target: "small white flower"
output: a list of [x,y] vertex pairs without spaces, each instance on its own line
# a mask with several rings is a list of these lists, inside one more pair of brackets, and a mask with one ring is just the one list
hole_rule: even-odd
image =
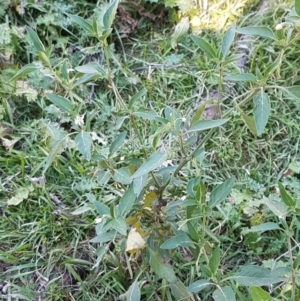
[[182,121],[185,122],[186,122],[186,118],[184,117],[182,117]]
[[79,126],[83,126],[84,124],[84,115],[77,115],[75,118],[75,124]]
[[278,24],[276,25],[275,30],[278,30],[276,31],[281,30],[283,29],[283,23]]
[[124,161],[125,157],[123,155],[121,158],[120,156],[120,161]]

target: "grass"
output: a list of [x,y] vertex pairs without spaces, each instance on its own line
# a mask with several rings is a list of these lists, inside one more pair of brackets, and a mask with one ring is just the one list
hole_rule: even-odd
[[[260,300],[256,295],[265,296],[266,300],[298,300],[298,239],[299,235],[298,210],[299,183],[297,166],[299,158],[299,131],[298,96],[287,94],[281,87],[297,86],[299,80],[297,66],[299,47],[297,40],[287,46],[279,69],[271,71],[264,86],[270,99],[271,109],[266,127],[261,135],[254,135],[242,119],[240,108],[249,116],[253,115],[253,96],[247,101],[247,94],[257,88],[253,82],[233,82],[225,79],[227,75],[237,73],[239,69],[234,63],[224,64],[205,55],[186,33],[178,40],[177,49],[171,49],[172,25],[159,21],[159,30],[145,18],[141,19],[139,29],[132,32],[128,38],[121,38],[116,17],[113,33],[107,39],[109,47],[96,47],[97,40],[87,36],[83,28],[63,13],[85,12],[81,16],[86,19],[101,10],[94,5],[77,1],[59,8],[55,3],[26,4],[25,15],[20,16],[14,7],[9,7],[1,17],[2,25],[9,21],[10,29],[5,41],[0,39],[1,51],[6,58],[0,73],[0,135],[2,142],[0,152],[0,282],[3,300],[127,300],[221,300],[220,293],[237,300]],[[274,62],[282,47],[263,38],[236,35],[235,42],[238,50],[247,48],[246,72],[257,75],[264,74],[266,67]],[[205,132],[188,133],[194,113],[208,99],[223,110],[214,119],[228,118],[227,123]],[[239,19],[237,27],[266,25],[272,29],[283,21],[292,4],[275,3],[260,17],[253,11]],[[262,288],[237,282],[236,275],[253,265],[273,271],[277,276],[288,275],[275,282],[271,273]],[[107,72],[104,76],[74,87],[73,83],[83,76],[75,68],[95,61]],[[147,170],[140,193],[133,193],[130,184],[135,172],[147,164],[152,155],[156,155],[153,169]],[[201,37],[216,49],[221,45],[224,31],[203,30]],[[40,67],[23,74],[16,81],[11,79],[25,64],[37,61]],[[40,42],[14,28],[18,26],[30,25],[38,34]],[[38,51],[38,47],[45,47],[51,67]],[[197,280],[206,281],[203,290],[192,286]],[[155,165],[166,153],[164,169]],[[272,222],[270,230],[254,230]],[[50,100],[49,94],[58,95],[65,98]],[[117,108],[121,98],[127,107]],[[83,115],[83,124],[74,121]],[[278,189],[278,180],[286,190]],[[198,146],[197,155],[189,156]],[[53,47],[51,55],[47,52],[52,43]],[[221,201],[220,191],[227,195]],[[130,243],[137,243],[134,248],[129,248]],[[60,104],[67,100],[65,108]],[[298,38],[297,28],[293,33]],[[233,44],[230,54],[236,49]]]

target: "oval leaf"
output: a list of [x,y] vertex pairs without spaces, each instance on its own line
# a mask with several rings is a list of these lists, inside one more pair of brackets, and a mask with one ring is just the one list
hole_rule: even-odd
[[215,50],[214,50],[212,46],[203,39],[199,37],[192,35],[191,37],[194,43],[206,54],[208,58],[217,58],[217,55]]
[[133,179],[144,175],[155,169],[163,164],[164,161],[166,160],[167,156],[166,154],[161,152],[157,152],[149,157],[138,169],[132,176]]
[[128,290],[126,294],[127,299],[125,300],[130,301],[140,301],[141,295],[140,289],[137,282],[135,281],[136,282],[132,283]]
[[206,288],[210,285],[212,285],[212,283],[208,280],[198,280],[191,284],[187,287],[187,291],[191,293],[197,293]]
[[268,96],[262,89],[253,99],[255,106],[253,114],[254,114],[254,119],[258,136],[262,134],[268,121],[268,120],[270,113],[270,101]]
[[227,55],[230,48],[234,39],[235,35],[236,26],[234,22],[226,32],[222,40],[221,48],[222,58],[224,59]]
[[75,140],[77,147],[79,151],[83,156],[86,160],[90,161],[91,157],[92,137],[91,139],[90,133],[83,131],[82,132],[78,134],[75,138]]
[[53,94],[46,94],[46,97],[56,106],[62,110],[69,113],[73,110],[73,106],[71,102],[67,99],[61,96]]
[[233,81],[234,82],[256,82],[257,80],[255,76],[251,73],[242,73],[238,74],[225,76],[225,80]]
[[236,178],[232,177],[214,189],[213,190],[210,195],[210,199],[208,203],[209,207],[213,207],[219,204],[229,195],[231,191],[235,181],[235,179]]
[[271,276],[269,270],[268,270],[262,267],[256,266],[246,266],[241,269],[241,271],[231,278],[237,281],[241,284],[247,286],[265,286],[284,281],[286,280],[285,278],[276,276]]
[[113,178],[115,181],[125,185],[130,184],[132,180],[131,177],[131,176],[127,168],[123,167],[121,169],[115,170]]
[[189,247],[194,244],[193,243],[190,239],[187,234],[183,233],[181,233],[177,235],[166,240],[160,247],[162,249],[173,249],[179,247]]
[[259,224],[261,225],[254,226],[249,229],[245,231],[245,233],[256,232],[263,232],[273,230],[280,230],[280,228],[277,223],[271,222],[266,222],[268,223]]
[[272,301],[272,299],[270,295],[260,287],[250,287],[250,289],[249,289],[252,300],[253,301]]
[[115,153],[120,147],[123,143],[126,137],[127,133],[126,131],[124,132],[122,132],[112,143],[109,150],[110,154],[111,155]]
[[202,131],[217,127],[218,127],[224,124],[229,120],[226,119],[221,119],[217,120],[201,120],[195,123],[194,124],[187,132],[191,132]]
[[270,28],[263,26],[249,26],[251,27],[247,27],[241,28],[236,30],[237,33],[248,35],[256,35],[262,37],[270,38],[275,40],[276,38],[275,34],[273,32]]
[[224,287],[220,287],[216,290],[214,291],[213,296],[214,300],[217,301],[234,301],[236,300],[235,295],[231,287],[230,286],[226,286]]

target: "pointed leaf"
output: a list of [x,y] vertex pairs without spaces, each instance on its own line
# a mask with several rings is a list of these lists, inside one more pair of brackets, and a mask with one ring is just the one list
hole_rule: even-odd
[[109,180],[111,176],[111,174],[109,170],[105,170],[101,169],[101,171],[100,169],[97,175],[97,181],[99,185],[105,185]]
[[28,64],[24,66],[19,70],[18,71],[9,81],[13,81],[14,80],[22,77],[40,68],[37,65],[33,64]]
[[102,243],[110,241],[114,241],[112,240],[114,239],[116,235],[116,231],[112,230],[107,232],[106,232],[96,236],[96,237],[90,240],[90,242],[95,243]]
[[38,52],[45,52],[45,48],[38,36],[36,32],[30,28],[31,27],[26,26],[26,31],[28,34],[28,36],[34,47]]
[[300,16],[300,1],[299,0],[295,0],[294,4],[295,8],[295,11],[298,16]]
[[137,177],[134,179],[133,183],[133,187],[134,193],[137,195],[135,196],[139,196],[145,186],[146,186],[148,177],[147,178],[147,174],[142,175],[144,176]]
[[138,92],[132,97],[131,98],[129,101],[128,108],[131,109],[136,101],[140,98],[144,96],[145,94],[146,96],[147,90],[144,88]]
[[98,214],[101,216],[106,215],[110,215],[110,210],[108,206],[98,201],[94,201],[94,205],[96,209]]
[[256,82],[257,80],[257,78],[251,73],[242,73],[238,74],[225,76],[225,80],[236,82]]
[[285,278],[271,275],[269,270],[265,268],[257,266],[246,266],[241,269],[241,271],[231,278],[237,281],[241,284],[247,286],[267,286],[276,283],[281,282],[286,280]]
[[144,108],[140,108],[140,109],[137,110],[139,111],[134,112],[133,115],[140,117],[147,120],[154,120],[158,117],[159,117],[155,111],[148,109]]
[[251,27],[247,27],[241,28],[236,30],[237,33],[248,35],[256,35],[262,37],[270,38],[275,40],[276,38],[275,34],[273,32],[270,28],[263,26],[249,26]]
[[177,43],[180,38],[188,32],[190,23],[189,21],[189,17],[182,17],[175,27],[175,29],[171,37],[171,46],[174,50],[177,46]]
[[198,119],[201,119],[203,112],[207,104],[209,104],[213,102],[213,100],[212,99],[208,99],[199,106],[193,116],[191,120],[191,126],[192,126],[198,121],[200,120]]
[[232,177],[214,189],[213,190],[210,195],[210,199],[208,203],[209,207],[213,207],[221,203],[230,193],[234,184],[236,178]]
[[73,106],[71,102],[67,99],[61,96],[53,94],[46,94],[46,97],[56,106],[62,110],[69,113],[73,110]]
[[181,233],[177,235],[166,240],[160,247],[162,249],[173,249],[179,247],[189,247],[194,244],[193,243],[190,239],[186,233]]
[[158,152],[149,157],[138,169],[132,176],[133,179],[144,175],[155,169],[163,164],[167,157],[166,153]]
[[124,218],[127,215],[132,208],[133,205],[136,199],[136,196],[133,190],[133,186],[131,185],[130,187],[119,201],[119,208],[120,216],[121,214]]
[[249,289],[252,300],[253,301],[271,301],[273,300],[269,294],[260,287],[250,287],[250,289]]
[[199,37],[192,35],[191,37],[194,43],[206,54],[208,58],[217,58],[217,56],[216,52],[212,46],[207,42],[203,39]]
[[120,147],[123,143],[126,137],[127,133],[126,131],[119,134],[119,135],[112,143],[109,150],[110,154],[111,155],[115,153]]
[[79,151],[83,156],[86,160],[90,161],[91,159],[91,150],[93,141],[92,140],[90,133],[83,131],[80,132],[75,138],[75,140],[77,147]]
[[122,235],[124,235],[124,237],[127,233],[127,227],[125,219],[121,216],[117,216],[113,221],[109,223],[110,228],[115,230]]
[[110,29],[112,26],[113,20],[114,22],[115,17],[119,2],[119,0],[113,0],[109,5],[105,13],[104,12],[103,21],[104,29]]
[[141,294],[140,289],[137,282],[135,280],[130,286],[126,294],[127,299],[125,300],[128,301],[140,301],[141,297]]
[[266,199],[265,198],[265,203],[268,207],[277,217],[281,219],[285,219],[285,216],[286,218],[288,212],[288,208],[286,204],[280,201],[278,201],[270,198],[270,197]]
[[130,184],[132,180],[131,177],[131,176],[127,168],[123,167],[115,171],[113,177],[114,181],[118,182],[125,185]]
[[232,24],[226,32],[222,40],[221,49],[222,56],[223,60],[224,60],[227,55],[230,48],[233,42],[235,35],[236,26],[235,23],[232,23]]
[[289,208],[294,208],[296,204],[296,202],[286,191],[283,185],[279,182],[278,181],[278,185],[280,190],[280,194],[283,201]]
[[72,15],[67,13],[65,14],[72,19],[72,21],[78,25],[88,33],[90,34],[93,33],[93,28],[92,24],[91,24],[87,21],[82,18],[82,17],[76,15]]
[[220,247],[218,246],[213,250],[212,255],[209,260],[209,268],[213,275],[214,274],[215,274],[218,269],[220,262]]
[[91,62],[85,65],[76,67],[75,70],[81,73],[88,74],[92,74],[97,73],[102,76],[104,76],[106,75],[106,71],[97,63],[95,62]]
[[256,226],[250,227],[252,228],[246,230],[245,233],[258,232],[263,232],[273,230],[280,230],[280,229],[279,225],[273,222],[268,222]]
[[262,89],[253,99],[255,106],[253,114],[254,114],[254,118],[256,126],[256,130],[259,137],[263,132],[268,121],[268,120],[270,113],[270,101],[268,96]]
[[162,278],[166,280],[171,283],[175,283],[177,280],[177,278],[173,269],[171,265],[165,264],[162,263],[158,254],[151,249],[149,247],[148,250],[150,254],[150,262],[149,262],[152,269],[159,278]]
[[191,293],[197,293],[201,291],[211,285],[213,284],[208,280],[199,280],[197,281],[196,281],[191,284],[187,287],[187,291]]
[[241,116],[242,119],[248,128],[252,133],[253,135],[257,136],[256,126],[255,123],[254,119],[250,116],[248,116],[242,113]]
[[224,124],[229,120],[226,119],[221,119],[217,120],[201,120],[195,123],[194,124],[187,132],[194,132],[207,130],[213,128],[218,127]]
[[186,288],[184,284],[179,280],[178,280],[174,283],[170,283],[171,292],[174,298],[175,298],[174,300],[186,301],[190,301],[194,300],[194,299],[190,293],[188,293]]
[[213,297],[215,301],[234,301],[236,300],[234,292],[230,286],[226,286],[224,287],[220,287],[213,292]]

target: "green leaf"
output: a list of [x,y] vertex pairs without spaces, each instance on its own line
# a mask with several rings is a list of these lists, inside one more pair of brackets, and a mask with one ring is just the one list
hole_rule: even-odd
[[98,235],[94,238],[90,240],[90,242],[95,243],[102,243],[110,241],[114,241],[112,240],[114,239],[116,235],[116,231],[114,230],[110,230],[110,231],[102,233],[99,235]]
[[206,54],[208,58],[217,58],[217,54],[213,47],[203,39],[199,37],[192,35],[191,37],[194,43]]
[[69,113],[73,110],[73,106],[71,102],[67,99],[61,96],[53,94],[46,94],[46,97],[56,106],[62,110]]
[[81,131],[75,138],[75,140],[77,147],[79,151],[87,161],[90,161],[91,159],[91,150],[93,141],[92,140],[90,133],[83,131]]
[[106,72],[98,63],[94,62],[91,62],[85,65],[76,67],[75,70],[81,73],[88,74],[93,74],[97,73],[101,76],[106,76]]
[[124,141],[126,137],[127,133],[125,130],[124,132],[120,133],[118,137],[113,141],[109,149],[110,156],[111,155],[112,155],[120,148]]
[[270,28],[263,26],[249,26],[251,27],[246,27],[238,29],[236,29],[236,32],[240,34],[251,35],[256,35],[262,37],[270,38],[275,40],[276,38],[275,34],[273,32]]
[[104,170],[102,169],[98,171],[97,177],[97,181],[99,185],[103,185],[107,184],[107,183],[109,180],[111,176],[111,174],[109,170]]
[[268,222],[255,226],[251,227],[251,228],[246,230],[245,233],[262,232],[273,230],[280,230],[280,228],[277,223],[272,222]]
[[109,207],[102,203],[98,201],[94,201],[94,203],[93,203],[96,209],[98,214],[101,216],[106,215],[110,215],[110,211]]
[[253,114],[254,114],[254,119],[258,136],[260,136],[263,132],[268,121],[268,120],[270,113],[270,101],[268,96],[262,89],[253,99],[255,106]]
[[209,104],[213,102],[213,99],[208,99],[199,106],[193,116],[191,120],[191,126],[192,126],[200,119],[201,119],[203,112],[207,104]]
[[178,280],[174,283],[170,283],[171,292],[174,298],[176,298],[173,300],[187,301],[191,301],[195,299],[191,297],[193,296],[192,295],[188,293],[186,288],[184,284],[179,280]]
[[154,120],[158,117],[159,117],[155,111],[148,109],[144,108],[140,108],[140,109],[137,110],[139,111],[134,112],[133,115],[140,117],[147,120]]
[[121,216],[117,216],[114,220],[109,223],[110,228],[115,230],[119,233],[124,236],[126,236],[127,232],[127,227],[126,223],[125,218]]
[[133,183],[133,187],[134,193],[137,195],[135,196],[139,196],[145,186],[146,186],[148,177],[147,174],[142,175],[144,176],[137,177],[134,179]]
[[88,33],[90,34],[94,33],[93,27],[91,23],[83,19],[83,18],[76,15],[72,15],[67,13],[64,13],[69,17],[70,17],[72,21],[78,25]]
[[123,167],[119,169],[114,171],[114,173],[113,177],[114,181],[118,182],[125,185],[130,184],[132,180],[131,177],[131,176],[127,168]]
[[43,176],[47,170],[51,165],[54,161],[61,150],[63,145],[64,139],[60,139],[62,140],[55,141],[53,146],[52,147],[50,152],[47,157],[45,165],[43,169]]
[[104,29],[110,29],[115,18],[116,13],[119,2],[119,0],[113,0],[109,5],[103,16],[103,21]]
[[248,116],[242,113],[241,116],[242,119],[248,128],[252,133],[253,135],[257,136],[256,126],[255,123],[254,119],[250,116]]
[[147,90],[144,88],[138,92],[132,97],[131,98],[129,101],[128,108],[131,109],[136,101],[140,98],[144,96],[145,94],[146,96]]
[[73,88],[74,88],[84,83],[94,80],[98,79],[100,77],[99,73],[95,73],[91,74],[85,74],[79,78],[78,79],[73,86]]
[[140,301],[141,295],[140,289],[137,282],[135,280],[130,286],[127,292],[126,293],[127,301]]
[[285,278],[271,275],[269,270],[265,268],[257,266],[251,266],[246,266],[242,268],[240,272],[239,272],[234,276],[229,278],[231,278],[235,280],[241,284],[247,286],[267,286],[276,283],[281,282],[286,280]]
[[271,301],[273,300],[269,294],[260,287],[250,287],[250,289],[249,289],[252,300],[253,301]]
[[187,291],[191,293],[197,293],[201,291],[211,285],[213,284],[208,280],[198,280],[192,283],[187,287]]
[[295,11],[298,16],[300,16],[300,1],[299,0],[295,0],[294,7],[295,5]]
[[26,26],[26,31],[28,34],[28,36],[34,47],[37,51],[38,52],[45,52],[45,48],[38,36],[36,32],[30,28],[31,27]]
[[226,181],[215,188],[213,190],[210,195],[210,199],[208,203],[208,206],[212,207],[211,208],[221,203],[230,193],[234,184],[236,178],[232,177],[230,179],[226,180]]
[[222,56],[223,60],[224,60],[227,55],[230,48],[233,42],[235,35],[236,25],[237,24],[233,23],[232,24],[226,32],[222,40],[221,49]]
[[226,286],[224,287],[220,287],[213,292],[213,297],[215,301],[234,301],[236,300],[234,292],[230,286]]
[[194,132],[207,130],[213,128],[218,127],[224,124],[229,120],[225,119],[219,119],[217,120],[201,120],[196,122],[187,132]]
[[271,211],[279,218],[284,220],[288,213],[288,206],[284,203],[283,202],[272,199],[270,197],[265,199],[264,200],[265,203]]
[[220,262],[220,247],[218,246],[213,250],[212,255],[209,260],[209,266],[210,270],[212,273],[214,275],[218,269]]
[[155,274],[160,278],[166,279],[169,283],[175,283],[177,280],[175,273],[172,267],[173,266],[171,266],[167,264],[163,264],[160,260],[159,255],[150,248],[148,248],[148,249],[150,256],[150,265]]
[[163,164],[167,157],[166,153],[158,152],[149,157],[138,169],[132,176],[133,179],[144,175],[152,171]]
[[283,201],[289,208],[294,208],[296,204],[296,202],[286,191],[283,185],[279,182],[278,181],[278,185],[280,190],[280,194]]
[[300,174],[300,161],[294,161],[290,163],[288,167],[291,171],[297,174]]
[[120,200],[119,203],[119,211],[121,216],[125,217],[129,212],[131,210],[136,199],[136,196],[133,190],[133,186],[131,185],[129,189],[128,189]]
[[37,65],[33,64],[28,64],[24,66],[19,70],[18,71],[9,81],[9,82],[20,78],[40,68]]
[[179,247],[189,247],[193,245],[193,243],[190,239],[187,234],[183,232],[177,235],[166,240],[160,247],[162,249],[173,249]]
[[229,75],[224,77],[225,80],[236,82],[256,82],[257,80],[257,78],[251,73],[239,73],[241,74]]

